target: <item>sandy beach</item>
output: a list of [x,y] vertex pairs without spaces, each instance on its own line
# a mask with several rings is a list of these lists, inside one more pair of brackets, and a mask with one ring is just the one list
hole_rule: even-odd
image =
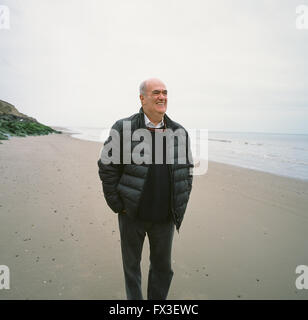
[[[117,216],[108,207],[104,199],[98,173],[97,161],[101,147],[100,143],[75,139],[65,134],[20,138],[13,138],[0,144],[0,176],[1,182],[0,205],[0,265],[7,265],[10,269],[10,290],[0,290],[0,299],[125,299],[124,281],[121,257]],[[298,290],[295,285],[297,265],[308,265],[307,235],[308,231],[308,182],[218,163],[210,162],[207,174],[194,177],[192,194],[180,232],[174,234],[173,261],[174,276],[168,299],[308,299],[308,290]],[[148,269],[148,243],[146,239],[142,259],[143,287],[145,297]]]

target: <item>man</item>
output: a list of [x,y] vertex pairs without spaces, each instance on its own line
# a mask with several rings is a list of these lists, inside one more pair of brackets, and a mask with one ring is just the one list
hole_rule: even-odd
[[[102,180],[104,195],[108,205],[118,216],[121,241],[121,247],[127,299],[134,299],[139,300],[143,299],[141,287],[141,274],[140,265],[143,243],[147,233],[150,246],[150,266],[148,280],[147,298],[153,300],[163,300],[167,297],[173,274],[171,263],[171,253],[174,231],[174,227],[179,231],[184,215],[192,187],[191,156],[188,140],[188,133],[182,126],[172,120],[165,114],[167,107],[167,88],[161,80],[152,78],[145,81],[140,85],[140,98],[142,107],[139,112],[127,118],[117,121],[112,128],[120,134],[120,163],[103,163],[102,158],[98,161],[100,179]],[[132,133],[139,129],[144,129],[144,137],[148,136],[151,140],[147,149],[140,152],[145,156],[148,151],[150,163],[125,163],[124,158],[130,152],[136,147],[137,142],[132,139],[128,142],[124,137],[127,132],[124,128],[125,123],[129,123]],[[184,131],[185,139],[174,139],[174,155],[180,155],[181,140],[184,141],[185,153],[184,163],[178,158],[171,163],[167,162],[167,144],[166,139],[159,150],[155,148],[155,141],[168,130],[176,131],[178,129]],[[162,151],[162,163],[155,162],[155,153]],[[104,145],[102,153],[113,139],[110,135]]]

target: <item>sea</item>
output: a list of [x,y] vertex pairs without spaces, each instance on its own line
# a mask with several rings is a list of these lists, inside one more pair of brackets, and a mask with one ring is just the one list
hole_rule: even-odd
[[[203,129],[188,129],[191,139],[192,152],[194,159],[199,158],[206,159],[213,161],[261,171],[283,176],[295,178],[303,180],[308,180],[308,134],[291,134],[240,132],[232,132],[210,131]],[[91,141],[104,142],[108,136],[109,128],[68,127],[68,130],[74,138]]]

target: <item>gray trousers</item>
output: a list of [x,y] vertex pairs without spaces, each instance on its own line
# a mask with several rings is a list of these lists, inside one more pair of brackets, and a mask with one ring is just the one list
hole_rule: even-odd
[[128,300],[143,300],[141,285],[141,270],[140,265],[143,245],[146,234],[148,235],[150,248],[150,265],[148,277],[147,298],[150,300],[166,300],[173,275],[173,271],[171,265],[171,259],[172,243],[174,232],[174,224],[172,220],[162,223],[145,222],[140,220],[134,220],[125,214],[118,214],[119,227],[120,231],[122,256],[126,293]]

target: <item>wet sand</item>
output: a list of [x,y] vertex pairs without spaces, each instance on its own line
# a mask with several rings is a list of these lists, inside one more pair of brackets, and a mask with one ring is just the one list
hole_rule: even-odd
[[[100,143],[73,139],[68,134],[54,135],[11,139],[0,144],[0,176],[1,182],[0,205],[0,265],[7,265],[10,269],[10,290],[0,289],[0,299],[125,299],[125,295],[117,217],[106,205],[98,175],[97,161],[101,147]],[[179,234],[175,232],[173,252],[174,276],[168,299],[308,299],[308,290],[297,290],[295,286],[295,266],[302,264],[308,265],[307,237],[308,231],[308,182],[218,163],[210,162],[207,175],[195,176],[190,202]],[[149,252],[147,239],[144,246],[142,265],[144,296],[146,291]]]

